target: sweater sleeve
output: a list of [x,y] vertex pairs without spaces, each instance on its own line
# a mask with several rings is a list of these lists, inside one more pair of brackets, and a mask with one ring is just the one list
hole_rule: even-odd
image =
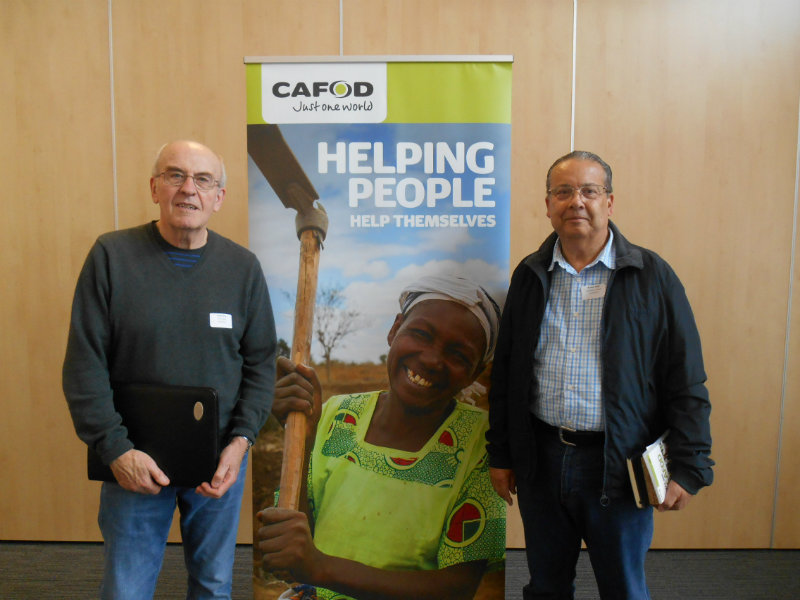
[[90,251],[78,279],[74,296],[65,358],[62,370],[62,385],[76,432],[81,440],[97,452],[106,465],[134,446],[127,438],[127,431],[122,425],[122,419],[114,408],[109,369],[109,354],[111,350],[111,338],[109,309],[110,287],[108,257],[99,239]]
[[260,264],[254,259],[249,296],[247,322],[241,342],[240,351],[243,359],[240,392],[230,423],[229,436],[244,435],[251,440],[255,440],[271,409],[274,393],[276,365],[277,343],[273,314],[268,289]]

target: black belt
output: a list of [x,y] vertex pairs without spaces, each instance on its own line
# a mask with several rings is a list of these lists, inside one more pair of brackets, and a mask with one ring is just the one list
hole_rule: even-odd
[[536,428],[542,432],[555,437],[562,443],[566,445],[579,447],[586,446],[602,445],[605,440],[605,433],[601,431],[580,431],[562,426],[558,427],[549,424],[535,417],[534,422]]

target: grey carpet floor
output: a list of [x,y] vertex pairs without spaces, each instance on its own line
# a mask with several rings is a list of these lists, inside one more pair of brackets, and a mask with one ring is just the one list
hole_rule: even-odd
[[[646,567],[652,600],[800,600],[800,551],[737,550],[689,551],[672,551],[656,550],[649,553]],[[96,598],[102,564],[102,546],[96,544],[0,542],[0,600],[54,599],[67,600]],[[185,579],[181,546],[169,545],[167,550],[155,598],[161,600],[174,600],[185,596]],[[252,600],[252,550],[249,545],[237,546],[233,600]],[[506,575],[506,599],[521,599],[521,588],[528,576],[523,551],[513,550],[508,552]],[[579,561],[576,600],[590,600],[598,598],[587,553],[583,551]]]

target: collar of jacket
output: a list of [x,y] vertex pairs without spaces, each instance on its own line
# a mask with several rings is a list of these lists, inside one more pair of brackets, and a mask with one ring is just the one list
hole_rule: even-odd
[[[609,226],[614,235],[614,247],[616,254],[616,270],[628,267],[643,269],[642,249],[628,241],[621,233],[614,223],[609,220]],[[545,281],[548,277],[547,270],[552,259],[554,247],[558,238],[557,233],[553,231],[544,241],[537,251],[529,255],[523,262]]]

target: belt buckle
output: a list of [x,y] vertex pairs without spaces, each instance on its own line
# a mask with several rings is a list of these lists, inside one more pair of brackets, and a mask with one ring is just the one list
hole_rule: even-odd
[[573,429],[563,426],[559,426],[558,431],[558,435],[560,442],[564,444],[569,446],[576,447],[576,444],[568,441],[564,438],[564,431],[572,433],[576,433],[577,429]]

